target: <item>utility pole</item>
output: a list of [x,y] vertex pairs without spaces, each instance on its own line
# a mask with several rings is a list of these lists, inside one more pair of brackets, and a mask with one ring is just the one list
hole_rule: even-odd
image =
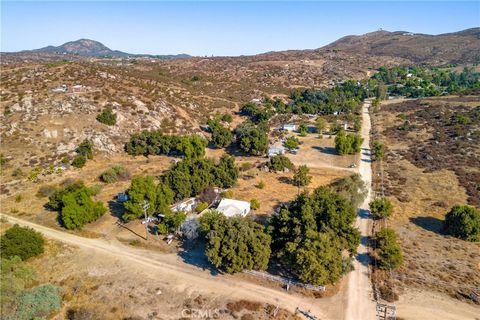
[[148,240],[148,224],[149,218],[148,220],[147,210],[148,210],[150,205],[149,204],[145,199],[144,202],[143,208],[145,220],[144,220],[146,231],[145,241],[146,240]]

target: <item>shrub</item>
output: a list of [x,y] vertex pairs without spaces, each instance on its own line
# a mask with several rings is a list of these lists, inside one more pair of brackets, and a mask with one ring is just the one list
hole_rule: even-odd
[[385,145],[378,141],[375,141],[373,145],[374,157],[375,160],[380,161],[384,159],[385,151]]
[[231,114],[226,114],[228,113],[224,114],[221,117],[221,121],[225,122],[230,123],[233,121],[233,118]]
[[93,142],[90,140],[86,139],[80,143],[76,150],[76,152],[80,155],[84,156],[87,159],[93,159]]
[[284,146],[289,150],[297,149],[299,145],[299,141],[296,137],[292,136],[289,136],[284,142]]
[[245,162],[241,164],[240,169],[242,171],[247,171],[253,168],[255,166],[250,162]]
[[44,284],[27,291],[20,298],[19,303],[15,317],[17,319],[30,319],[45,318],[55,311],[59,310],[61,306],[61,299],[59,290],[56,286],[49,284]]
[[276,155],[272,157],[271,157],[267,165],[269,169],[276,172],[280,171],[284,171],[286,169],[292,170],[295,167],[289,158],[283,155]]
[[259,189],[264,189],[265,187],[265,182],[263,181],[261,181],[255,186]]
[[24,290],[35,282],[35,275],[33,272],[19,256],[15,256],[8,258],[2,256],[1,261],[0,274],[1,272],[0,299],[0,308],[2,316],[13,314],[17,308],[19,298]]
[[102,182],[109,183],[113,183],[121,180],[125,180],[129,178],[129,174],[126,168],[121,165],[115,165],[103,172],[99,177],[99,178]]
[[386,198],[378,198],[372,201],[369,203],[371,213],[374,219],[380,219],[387,218],[392,214],[393,210],[393,206],[390,201]]
[[75,157],[72,162],[71,165],[77,168],[81,168],[85,166],[87,159],[86,157],[82,155],[79,155]]
[[260,202],[256,199],[251,199],[250,202],[250,206],[252,210],[258,210],[260,207]]
[[233,190],[227,190],[222,192],[221,192],[220,196],[223,198],[233,198],[234,194]]
[[475,242],[480,241],[480,210],[473,207],[456,205],[447,213],[444,225],[446,232],[458,238],[469,241],[473,241]]
[[42,235],[30,228],[20,226],[16,224],[7,230],[0,238],[0,246],[2,257],[11,258],[15,256],[19,256],[23,260],[42,254],[44,251],[44,240]]
[[100,122],[107,125],[112,126],[116,124],[117,116],[110,107],[106,107],[108,108],[103,109],[101,113],[97,115],[96,119]]

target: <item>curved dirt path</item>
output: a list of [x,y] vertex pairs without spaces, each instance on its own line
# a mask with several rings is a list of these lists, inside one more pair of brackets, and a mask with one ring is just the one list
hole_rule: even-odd
[[372,194],[372,174],[371,163],[370,134],[371,124],[370,120],[369,109],[371,102],[367,100],[363,105],[362,116],[362,124],[361,135],[364,140],[362,145],[361,158],[358,168],[359,173],[367,185],[368,191],[368,195],[358,210],[356,225],[359,229],[361,233],[361,243],[358,249],[354,265],[355,270],[349,273],[348,280],[347,305],[345,315],[345,320],[372,320],[376,318],[375,310],[376,306],[373,297],[372,289],[368,265],[369,264],[368,249],[368,237],[370,234],[370,220],[368,216],[369,204]]
[[158,279],[168,283],[171,288],[180,292],[193,290],[207,294],[214,294],[225,299],[243,299],[269,303],[288,310],[293,313],[298,307],[304,310],[308,310],[317,317],[323,320],[328,319],[322,311],[317,300],[310,298],[289,294],[284,291],[269,288],[229,276],[218,275],[214,276],[207,270],[200,269],[182,262],[178,255],[165,254],[133,248],[122,244],[117,241],[108,241],[104,239],[98,239],[85,238],[62,231],[53,229],[11,216],[0,214],[1,219],[5,218],[7,221],[32,228],[40,232],[46,237],[71,245],[105,254],[131,264],[132,270],[147,270],[151,274],[158,275]]

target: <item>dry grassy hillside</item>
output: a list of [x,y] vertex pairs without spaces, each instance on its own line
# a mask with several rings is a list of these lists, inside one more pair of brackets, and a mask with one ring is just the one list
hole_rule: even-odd
[[[480,284],[480,245],[448,236],[443,231],[443,221],[446,213],[455,204],[469,204],[479,207],[480,164],[480,96],[466,96],[464,97],[442,97],[383,104],[379,112],[374,115],[374,138],[383,142],[388,147],[384,163],[385,181],[385,194],[394,204],[394,214],[389,223],[398,232],[405,258],[405,265],[394,275],[398,279],[396,287],[399,293],[407,292],[409,288],[415,287],[447,293],[463,300]],[[376,174],[375,188],[377,192],[381,192],[381,178]],[[374,171],[380,174],[380,164],[375,162]]]

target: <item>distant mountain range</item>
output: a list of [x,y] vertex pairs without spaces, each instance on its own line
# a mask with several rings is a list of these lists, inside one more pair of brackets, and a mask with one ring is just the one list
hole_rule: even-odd
[[26,50],[19,52],[23,54],[28,53],[35,53],[58,54],[78,55],[88,57],[112,57],[117,58],[141,56],[145,57],[155,57],[167,59],[178,58],[186,58],[191,56],[186,54],[170,55],[161,55],[139,54],[132,54],[116,50],[112,50],[100,42],[88,39],[79,39],[79,40],[67,42],[59,46],[49,46],[38,49],[30,50]]
[[318,50],[340,50],[346,52],[356,53],[380,56],[388,56],[407,59],[415,63],[425,63],[429,64],[446,63],[453,63],[480,62],[480,28],[472,28],[457,32],[436,35],[420,34],[403,31],[390,32],[382,30],[359,36],[346,36]]
[[[326,46],[312,50],[295,50],[272,52],[250,56],[233,57],[239,59],[281,60],[319,59],[328,54],[339,52],[353,56],[388,57],[403,59],[405,63],[436,65],[451,63],[480,63],[480,28],[472,28],[461,31],[437,35],[419,34],[406,31],[391,32],[382,30],[361,35],[352,35],[344,37]],[[164,59],[189,58],[189,54],[167,55],[133,54],[111,49],[97,41],[86,39],[81,39],[76,41],[68,42],[59,46],[49,46],[38,49],[5,54],[30,58],[42,59],[47,56],[49,60],[58,59],[57,55],[66,55],[80,57],[112,57],[116,58],[133,57],[152,57]]]

